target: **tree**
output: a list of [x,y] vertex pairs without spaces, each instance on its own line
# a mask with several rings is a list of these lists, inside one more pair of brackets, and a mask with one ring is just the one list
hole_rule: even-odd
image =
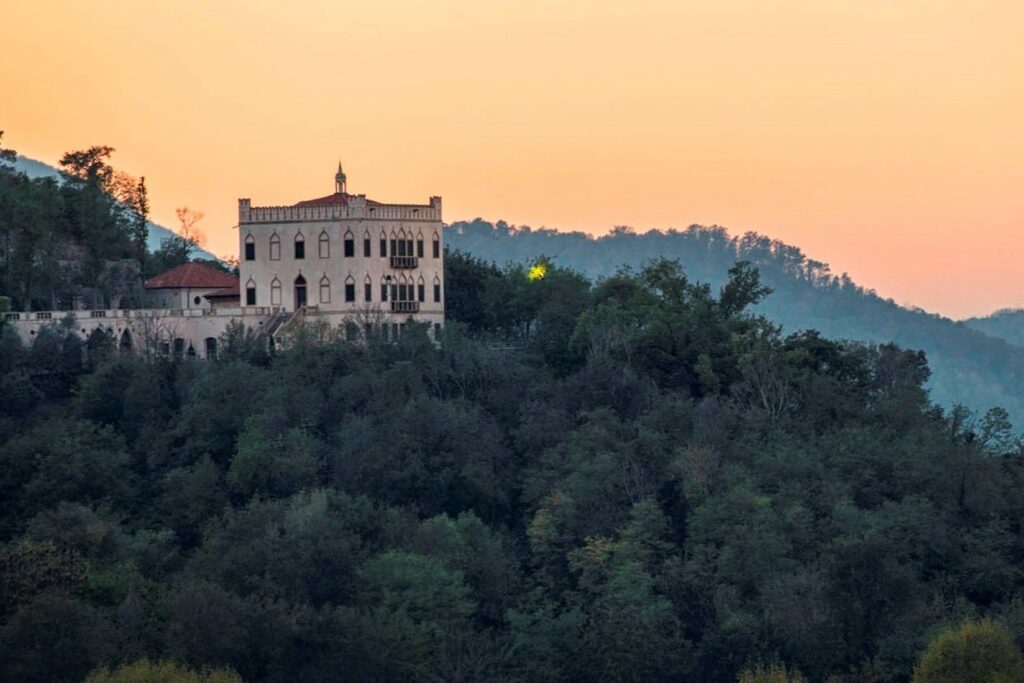
[[790,671],[782,664],[774,664],[766,666],[759,664],[752,667],[744,669],[740,674],[737,680],[738,683],[804,683],[805,679],[797,671]]
[[242,683],[242,679],[233,670],[226,668],[202,671],[195,671],[173,662],[154,662],[145,659],[112,669],[105,667],[95,670],[85,679],[85,683]]
[[1017,649],[1004,626],[990,620],[973,621],[967,620],[955,629],[948,629],[937,636],[928,646],[914,671],[913,683],[993,683],[998,682],[1013,683],[1024,681],[1024,655]]

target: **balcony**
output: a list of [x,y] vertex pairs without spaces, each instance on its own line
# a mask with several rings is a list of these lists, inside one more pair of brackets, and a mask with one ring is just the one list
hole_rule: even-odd
[[392,269],[415,269],[418,265],[418,258],[414,256],[393,256],[390,257],[390,264]]
[[[392,300],[390,303],[392,313],[418,313],[419,309],[419,302],[415,301],[406,301]],[[410,258],[408,257],[397,257],[400,258]]]

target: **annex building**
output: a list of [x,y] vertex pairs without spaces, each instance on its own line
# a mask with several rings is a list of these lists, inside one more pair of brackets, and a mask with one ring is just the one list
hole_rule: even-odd
[[344,331],[349,338],[375,335],[396,340],[409,320],[427,324],[435,336],[444,324],[444,258],[441,197],[432,196],[426,204],[387,204],[348,192],[346,177],[339,163],[332,194],[284,206],[253,206],[250,198],[238,199],[239,278],[199,263],[187,263],[143,282],[146,307],[133,309],[8,312],[5,317],[28,345],[42,326],[66,320],[73,331],[86,338],[100,327],[112,335],[122,350],[143,349],[198,358],[215,357],[219,338],[234,321],[254,330],[272,344],[285,343],[290,329],[299,322],[321,322]]

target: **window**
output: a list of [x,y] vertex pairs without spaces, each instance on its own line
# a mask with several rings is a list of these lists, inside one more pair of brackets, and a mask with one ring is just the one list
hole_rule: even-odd
[[366,236],[363,241],[363,257],[371,257],[371,242],[370,237]]
[[250,281],[246,288],[246,305],[251,306],[256,306],[256,289],[255,285]]
[[419,259],[424,257],[424,242],[422,236],[418,234],[416,244],[416,255]]
[[255,260],[255,241],[251,234],[248,234],[245,240],[244,251],[244,257],[246,261],[251,261]]
[[330,287],[330,280],[325,276],[323,276],[320,281],[320,290],[319,301],[321,304],[330,303],[331,298]]
[[381,302],[388,302],[388,284],[382,281],[381,286]]
[[417,286],[417,299],[420,303],[425,302],[425,286],[421,279]]
[[387,240],[386,235],[382,232],[380,236],[380,243],[379,245],[380,257],[387,257]]
[[354,257],[354,240],[353,236],[351,232],[347,232],[344,237],[344,257]]
[[295,259],[299,260],[304,259],[305,254],[304,243],[304,236],[300,233],[296,237],[294,243],[294,253]]
[[435,322],[433,326],[434,334],[434,340],[438,339],[441,333],[441,324]]
[[326,231],[322,231],[319,236],[319,257],[322,259],[330,258],[330,240]]
[[399,301],[404,301],[408,300],[407,293],[407,286],[404,282],[398,285],[398,297],[397,297]]
[[366,282],[364,285],[364,301],[368,303],[372,301],[372,283]]
[[300,275],[295,279],[294,286],[294,306],[296,310],[307,305],[307,294],[306,281],[302,275]]
[[345,302],[355,302],[355,284],[349,276],[345,283]]
[[440,303],[441,299],[441,285],[439,279],[435,278],[433,289],[433,298],[435,303]]
[[280,238],[275,232],[270,238],[270,251],[269,249],[270,260],[280,260],[281,249]]
[[193,300],[194,305],[198,306],[201,305],[201,299],[199,296],[195,296]]
[[397,241],[396,236],[394,232],[392,232],[390,242],[390,254],[393,256],[399,255],[397,249]]
[[435,233],[433,237],[432,247],[433,257],[436,259],[440,257],[440,243],[439,236]]
[[275,277],[271,283],[271,306],[281,306],[281,282]]

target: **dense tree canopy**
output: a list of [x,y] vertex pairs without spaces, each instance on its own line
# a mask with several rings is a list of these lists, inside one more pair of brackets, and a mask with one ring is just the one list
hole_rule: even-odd
[[928,402],[928,364],[920,352],[829,340],[811,331],[788,336],[750,309],[769,295],[753,267],[736,263],[718,290],[689,279],[676,262],[662,260],[593,283],[548,261],[541,278],[528,265],[500,268],[452,253],[447,290],[451,320],[438,346],[413,324],[399,342],[358,344],[297,333],[290,348],[270,356],[240,329],[228,332],[216,363],[117,355],[106,344],[88,343],[57,324],[24,349],[7,329],[0,335],[0,680],[133,680],[123,673],[179,666],[183,672],[234,670],[244,681],[737,681],[907,682],[934,634],[969,617],[997,619],[1019,643],[1024,636],[1023,456],[1001,411],[978,417],[962,409],[945,411]]

